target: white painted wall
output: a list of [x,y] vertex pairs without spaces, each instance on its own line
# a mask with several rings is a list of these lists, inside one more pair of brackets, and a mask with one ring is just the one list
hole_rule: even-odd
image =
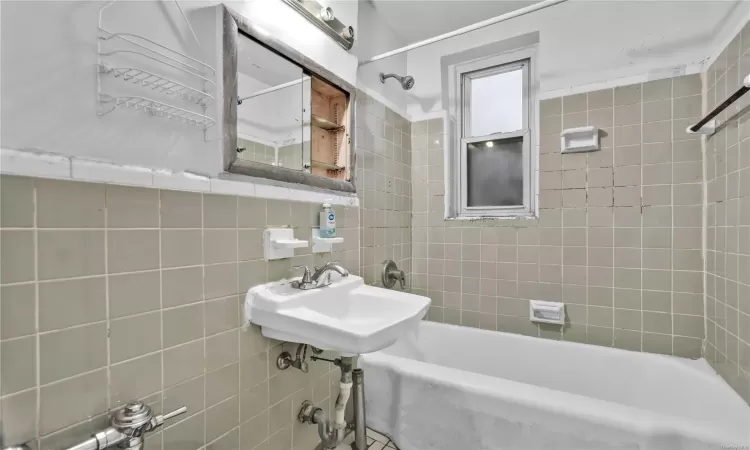
[[[379,72],[394,73],[403,76],[407,71],[407,54],[405,53],[394,57],[361,66],[358,72],[357,87],[398,112],[405,114],[408,101],[408,92],[404,91],[396,80],[390,79],[382,84],[379,79]],[[405,41],[400,38],[383,19],[370,3],[362,2],[359,7],[358,32],[361,37],[356,43],[354,49],[360,61],[389,50],[405,45]]]
[[720,25],[717,30],[712,41],[711,50],[709,57],[706,61],[705,67],[707,68],[715,59],[739,33],[741,29],[745,26],[750,18],[750,0],[745,0],[736,4],[726,18]]
[[[1,147],[8,149],[35,149],[53,153],[146,167],[193,171],[214,176],[222,172],[221,141],[222,128],[219,123],[205,134],[197,128],[129,110],[116,110],[102,117],[97,116],[96,85],[95,75],[98,10],[105,3],[63,0],[48,2],[26,1],[0,2],[0,97]],[[202,39],[202,48],[196,47],[173,1],[119,1],[105,11],[103,27],[115,31],[138,33],[199,57],[217,66],[220,57],[215,33],[218,22],[209,7],[219,2],[180,2]],[[279,0],[245,0],[226,3],[229,7],[254,20],[272,34],[352,84],[356,83],[357,59]],[[338,17],[346,23],[356,24],[358,2],[333,2]],[[105,88],[117,92],[135,92],[117,80],[111,80]],[[220,99],[221,72],[217,70],[217,87],[210,93]],[[208,114],[216,119],[220,102],[215,102]],[[118,63],[128,63],[127,58],[120,58]],[[149,68],[149,63],[140,63],[143,68]]]
[[407,71],[416,78],[416,84],[409,96],[408,112],[413,120],[436,117],[442,109],[441,99],[440,57],[467,49],[535,31],[541,32],[538,59],[542,97],[549,91],[559,95],[578,87],[622,80],[622,85],[631,82],[634,77],[648,78],[661,78],[681,73],[692,73],[700,71],[704,59],[708,56],[714,31],[713,27],[729,8],[731,2],[689,1],[653,1],[635,2],[613,1],[572,1],[408,52]]

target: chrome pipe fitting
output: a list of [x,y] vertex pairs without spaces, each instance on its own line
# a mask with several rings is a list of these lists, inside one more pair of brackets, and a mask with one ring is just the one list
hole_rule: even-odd
[[364,373],[363,370],[358,368],[353,370],[352,375],[354,392],[353,393],[354,423],[355,440],[354,442],[355,450],[366,450],[367,446],[366,423]]

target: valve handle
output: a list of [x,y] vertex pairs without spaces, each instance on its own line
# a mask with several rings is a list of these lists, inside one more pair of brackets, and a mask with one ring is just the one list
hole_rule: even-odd
[[169,413],[161,415],[154,417],[154,420],[152,430],[160,426],[167,420],[187,412],[187,406],[183,406]]
[[164,414],[162,417],[163,420],[167,420],[187,412],[187,406],[183,406],[167,414]]

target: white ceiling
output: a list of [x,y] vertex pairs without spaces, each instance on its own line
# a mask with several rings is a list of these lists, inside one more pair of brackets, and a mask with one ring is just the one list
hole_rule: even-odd
[[450,31],[536,3],[535,1],[488,0],[369,0],[382,17],[401,39],[405,43],[412,43]]
[[[685,39],[704,38],[726,19],[742,0],[570,0],[570,3],[582,4],[594,11],[604,9],[610,10],[612,14],[605,18],[607,28],[633,42],[648,40],[667,41],[679,38]],[[364,0],[371,3],[375,9],[400,38],[404,44],[412,43],[444,33],[534,4],[539,1],[487,0]],[[594,16],[583,14],[576,17],[563,16],[572,37],[589,27]],[[554,37],[565,40],[567,35],[562,34]],[[551,7],[551,10],[559,9],[562,5]],[[596,19],[601,21],[601,14],[596,14]],[[643,28],[644,21],[650,28]],[[642,23],[638,17],[645,19]]]
[[[700,71],[705,61],[715,55],[718,41],[725,39],[724,35],[750,16],[750,0],[571,0],[563,3],[479,30],[410,51],[406,57],[406,68],[393,57],[376,62],[378,70],[404,71],[416,79],[416,86],[406,94],[407,100],[396,96],[388,100],[395,104],[408,103],[408,113],[414,117],[441,110],[441,56],[532,32],[539,32],[540,40],[537,68],[541,84],[540,91],[545,95],[563,95],[577,89],[590,89],[642,80],[663,78]],[[388,42],[390,48],[377,48],[379,53],[457,29],[533,3],[498,0],[363,0],[370,2],[377,16],[373,21],[383,21],[387,30],[358,38],[383,42],[382,33],[390,32],[401,37],[400,42]]]

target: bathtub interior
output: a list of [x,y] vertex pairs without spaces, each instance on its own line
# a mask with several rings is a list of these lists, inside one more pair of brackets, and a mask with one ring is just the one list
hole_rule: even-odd
[[428,322],[422,322],[417,330],[382,352],[387,354],[538,386],[620,404],[654,412],[737,429],[750,428],[750,407],[702,360],[692,361],[674,357],[572,343],[553,341],[507,333],[488,331]]

